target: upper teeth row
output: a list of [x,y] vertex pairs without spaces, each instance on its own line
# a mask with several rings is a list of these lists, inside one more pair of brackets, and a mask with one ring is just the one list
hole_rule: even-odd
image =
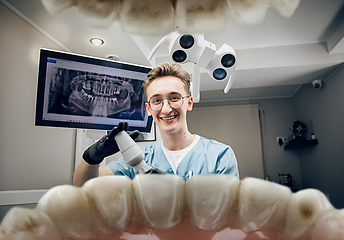
[[165,229],[165,235],[173,239],[186,239],[182,235],[188,233],[189,239],[195,239],[201,236],[209,235],[209,239],[213,239],[214,230],[227,235],[220,239],[246,239],[247,235],[254,234],[255,238],[249,239],[293,239],[298,238],[315,240],[326,239],[344,239],[344,210],[335,210],[323,193],[313,189],[303,190],[293,194],[287,187],[259,179],[247,178],[241,181],[230,175],[205,175],[195,176],[185,182],[180,177],[173,175],[137,175],[134,180],[121,176],[110,176],[92,179],[81,188],[65,185],[52,188],[40,199],[36,209],[12,208],[6,215],[0,227],[0,239],[42,239],[59,240],[68,238],[95,239],[103,239],[104,235],[120,238],[124,232],[147,233],[143,226],[152,227],[150,232],[159,235]]
[[170,120],[174,118],[174,116],[170,116],[172,117],[164,117],[161,119],[166,120]]

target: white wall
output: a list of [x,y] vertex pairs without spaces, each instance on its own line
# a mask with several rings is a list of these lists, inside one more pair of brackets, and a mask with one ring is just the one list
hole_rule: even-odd
[[0,50],[1,54],[0,63],[0,173],[0,191],[11,190],[46,189],[58,185],[71,183],[75,137],[75,130],[40,127],[34,127],[38,61],[40,47],[59,49],[55,44],[41,34],[27,23],[5,7],[0,3],[0,25],[1,39]]
[[[288,151],[284,151],[277,143],[277,137],[282,136],[289,136],[293,133],[289,130],[295,118],[295,113],[292,98],[272,98],[270,99],[259,99],[235,101],[217,102],[201,102],[194,105],[194,108],[212,106],[227,106],[251,104],[258,104],[261,111],[262,134],[263,150],[263,159],[265,163],[265,174],[269,176],[273,182],[279,183],[279,179],[278,173],[290,173],[293,178],[293,186],[299,189],[302,189],[301,173],[300,171],[299,158],[298,152]],[[201,94],[201,101],[202,99],[202,92]]]
[[264,166],[262,156],[261,129],[260,126],[258,105],[237,105],[235,106],[209,107],[199,108],[194,108],[187,116],[188,125],[190,132],[197,134],[210,139],[214,139],[230,146],[233,150],[237,159],[240,178],[252,177],[264,179]]

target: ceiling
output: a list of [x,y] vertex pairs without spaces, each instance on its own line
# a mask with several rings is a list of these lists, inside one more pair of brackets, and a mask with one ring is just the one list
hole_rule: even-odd
[[[288,97],[293,96],[302,84],[310,84],[314,79],[326,80],[344,60],[344,0],[301,0],[299,6],[291,17],[285,18],[274,8],[269,8],[263,22],[259,25],[248,27],[228,22],[225,28],[221,31],[205,33],[205,39],[215,44],[217,49],[224,44],[228,44],[235,49],[237,56],[237,63],[235,80],[231,90],[226,94],[222,93],[227,82],[214,81],[203,70],[201,75],[200,88],[200,101],[221,101],[231,99],[242,99]],[[0,0],[0,2],[29,24],[54,42],[65,51],[105,58],[109,55],[117,55],[121,61],[144,65],[153,65],[163,62],[172,62],[168,54],[167,44],[160,47],[151,61],[147,60],[149,54],[154,47],[165,34],[155,35],[130,34],[124,31],[120,23],[116,20],[111,26],[104,28],[94,28],[84,23],[80,18],[76,9],[71,8],[55,15],[50,15],[39,0]],[[100,37],[106,42],[101,46],[92,46],[88,40],[93,37]],[[191,64],[184,64],[184,69],[191,73]]]

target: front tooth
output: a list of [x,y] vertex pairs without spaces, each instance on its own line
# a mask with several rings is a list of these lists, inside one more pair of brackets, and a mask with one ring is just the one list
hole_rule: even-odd
[[150,226],[160,228],[168,228],[179,224],[183,216],[184,200],[184,181],[181,177],[173,175],[169,175],[137,175],[133,181],[134,190],[139,210],[145,222],[149,224]]
[[63,234],[65,233],[74,237],[85,239],[89,238],[94,236],[92,229],[92,224],[91,207],[89,203],[86,195],[82,188],[80,188],[68,185],[61,185],[63,186],[58,186],[51,189],[39,200],[37,207],[40,210],[46,213],[60,230]]
[[176,15],[175,20],[178,27],[178,32],[209,32],[210,30],[215,32],[223,29],[227,24],[227,18],[226,18],[228,6],[227,1],[217,0],[211,0],[213,1],[205,0],[200,0],[196,1],[177,1],[176,8]]
[[227,217],[235,199],[237,199],[237,190],[239,183],[239,179],[231,175],[199,175],[191,178],[186,183],[186,199],[192,222],[198,227],[205,230],[221,229],[227,222]]
[[86,182],[83,186],[83,188],[91,201],[94,202],[97,209],[100,214],[107,224],[111,226],[119,229],[123,229],[127,226],[129,218],[131,214],[132,210],[132,196],[131,191],[132,187],[132,182],[129,177],[119,176],[105,176],[103,177],[95,178]]
[[295,238],[300,236],[304,234],[312,225],[316,220],[326,212],[334,209],[323,193],[317,190],[313,189],[306,189],[293,194],[290,200],[287,210],[286,218],[285,235],[288,237]]
[[171,0],[147,0],[143,1],[131,0],[127,0],[122,2],[121,7],[120,23],[122,28],[125,32],[138,34],[142,33],[149,34],[166,34],[175,30],[174,21],[175,11]]
[[61,236],[57,229],[47,215],[37,209],[31,209],[18,207],[14,207],[6,214],[1,224],[0,229],[0,239],[15,239],[28,240],[32,239],[39,240],[47,240],[45,239],[54,240],[60,240]]
[[312,232],[312,240],[322,240],[324,239],[329,240],[333,240],[344,239],[344,209],[340,210],[337,210],[331,211],[323,215],[317,222]]
[[273,234],[279,233],[283,230],[285,219],[285,213],[291,194],[290,189],[284,186],[263,180],[254,178],[245,178],[241,183],[239,199],[239,220],[240,228],[246,232],[259,230]]
[[93,27],[107,27],[111,25],[118,17],[120,9],[120,2],[122,1],[116,0],[107,1],[101,0],[103,1],[78,1],[76,6],[78,10],[79,18],[87,24]]
[[74,6],[76,3],[76,1],[72,0],[56,1],[46,0],[42,0],[43,5],[50,14],[55,15],[62,12],[63,11]]

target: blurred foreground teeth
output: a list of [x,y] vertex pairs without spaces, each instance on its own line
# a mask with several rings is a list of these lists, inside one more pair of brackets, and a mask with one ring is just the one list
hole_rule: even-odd
[[163,35],[177,30],[183,33],[206,33],[219,31],[225,28],[230,21],[241,26],[256,26],[260,24],[264,21],[267,11],[270,7],[274,7],[283,17],[291,17],[299,6],[300,0],[195,0],[95,0],[41,0],[44,6],[50,14],[57,14],[69,8],[75,7],[78,11],[80,19],[88,25],[94,27],[108,27],[114,22],[118,20],[124,31],[131,34],[152,35]]
[[287,187],[255,178],[247,178],[241,181],[233,176],[229,175],[202,175],[194,176],[187,181],[178,176],[172,175],[137,175],[134,180],[121,176],[110,176],[97,178],[87,181],[82,188],[64,185],[52,188],[39,201],[36,209],[14,207],[6,214],[0,226],[0,240],[69,240],[144,239],[217,239],[256,240],[260,239],[283,240],[333,240],[344,239],[344,210],[336,210],[319,190],[309,189],[293,193]]
[[174,17],[175,13],[174,11],[172,2],[169,0],[147,0],[143,1],[131,0],[126,0],[122,2],[120,13],[120,22],[123,30],[129,33],[148,35],[168,34],[170,32],[174,31]]
[[273,235],[279,234],[283,230],[285,219],[285,213],[291,196],[291,192],[289,188],[284,186],[259,179],[253,178],[246,178],[241,183],[239,199],[239,211],[238,215],[240,228],[246,232],[249,232],[259,230],[264,232],[268,232]]
[[322,240],[324,239],[329,240],[333,240],[344,239],[344,209],[342,210],[337,210],[331,211],[327,213],[322,217],[320,219],[315,226],[312,235],[312,240]]
[[185,187],[187,205],[190,212],[191,221],[198,227],[205,230],[219,229],[225,226],[230,211],[234,201],[237,199],[237,190],[239,183],[239,179],[231,175],[213,175],[211,178],[207,175],[199,175],[191,178],[186,183],[186,189]]
[[5,240],[30,240],[34,239],[39,240],[60,240],[61,236],[59,232],[46,214],[36,209],[30,209],[18,207],[14,207],[8,212],[3,220],[2,224],[0,228],[0,239]]
[[53,15],[63,12],[63,11],[72,7],[76,5],[76,1],[74,0],[41,0],[42,2],[42,3],[48,12]]
[[124,176],[120,176],[116,178],[112,176],[105,176],[89,180],[82,186],[91,201],[94,202],[96,208],[105,222],[112,227],[119,229],[123,229],[127,226],[132,210],[132,182],[130,178]]
[[292,195],[288,205],[288,209],[286,215],[286,219],[285,232],[286,236],[292,238],[296,238],[301,236],[325,213],[334,209],[323,193],[317,190],[313,189],[307,189],[298,192]]
[[82,188],[75,187],[67,185],[58,186],[51,189],[39,200],[37,208],[47,214],[55,224],[60,230],[63,235],[79,238],[86,239],[94,236],[92,229],[93,228],[92,224],[91,207],[88,200],[86,195]]
[[114,21],[118,20],[118,16],[120,11],[120,6],[121,0],[102,0],[100,1],[78,1],[77,6],[78,11],[79,15],[79,18],[87,24],[93,27],[109,27]]
[[181,177],[173,175],[169,175],[137,175],[133,181],[133,185],[138,207],[145,222],[149,224],[150,227],[165,228],[169,228],[175,226],[181,222],[183,216],[184,204],[184,181]]
[[176,14],[175,19],[176,27],[180,33],[186,33],[191,33],[189,32],[199,33],[220,31],[226,27],[228,19],[226,18],[228,6],[227,1],[219,0],[202,0],[192,1],[189,0],[185,1],[177,1],[176,6]]

